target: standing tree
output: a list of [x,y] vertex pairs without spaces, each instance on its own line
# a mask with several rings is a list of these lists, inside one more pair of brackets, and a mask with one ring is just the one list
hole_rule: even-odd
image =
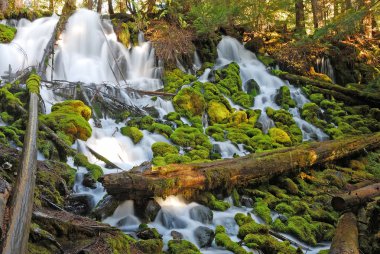
[[94,4],[93,0],[87,0],[87,1],[86,5],[87,9],[92,10],[93,8],[93,4]]
[[97,5],[97,12],[100,13],[101,13],[102,9],[103,0],[102,2],[102,0],[98,0]]
[[306,33],[305,22],[305,17],[304,4],[303,0],[295,0],[295,4],[296,20],[296,32],[300,34],[304,34]]
[[54,12],[54,0],[49,0],[49,11]]
[[113,5],[112,4],[112,0],[108,0],[108,10],[109,14],[114,14]]
[[321,14],[322,14],[320,5],[318,4],[319,0],[311,0],[312,8],[313,17],[313,21],[314,27],[315,29],[323,27],[322,26],[322,23],[321,25],[322,19]]

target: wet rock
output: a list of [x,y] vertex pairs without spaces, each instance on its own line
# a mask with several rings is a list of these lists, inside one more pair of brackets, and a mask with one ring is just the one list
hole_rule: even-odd
[[144,217],[150,221],[154,221],[154,220],[161,209],[161,207],[157,202],[156,200],[152,199],[150,200],[149,200],[144,211]]
[[68,211],[78,215],[88,215],[92,209],[95,205],[95,202],[93,198],[90,194],[72,194],[67,198],[65,208]]
[[168,211],[161,211],[160,215],[159,213],[161,223],[167,228],[169,229],[176,228],[182,229],[187,227],[187,223],[173,214]]
[[213,213],[211,209],[205,206],[201,205],[197,206],[196,206],[190,209],[190,218],[197,221],[201,222],[205,224],[209,224],[212,223],[213,217]]
[[108,195],[101,200],[93,211],[92,214],[97,220],[101,220],[112,215],[118,206],[120,202],[113,197],[114,196]]
[[256,81],[252,79],[251,79],[247,81],[245,85],[247,90],[247,93],[250,94],[256,95],[260,93],[260,88]]
[[243,195],[242,197],[241,195],[240,201],[242,206],[249,207],[253,207],[254,201],[253,203],[253,199],[247,196]]
[[278,218],[281,222],[286,223],[288,220],[287,216],[280,214],[278,217]]
[[147,112],[149,116],[150,116],[154,118],[159,118],[159,113],[157,109],[155,107],[151,106],[147,106],[143,107],[143,110]]
[[96,182],[91,175],[92,174],[87,173],[85,175],[84,173],[83,180],[82,184],[86,187],[93,189],[97,188],[96,187]]
[[210,247],[214,239],[215,235],[213,230],[207,227],[203,226],[199,226],[194,232],[195,237],[198,243],[201,248],[208,247]]
[[162,239],[162,234],[161,236],[155,228],[150,228],[145,224],[141,224],[136,234],[138,238],[145,240],[152,239]]
[[127,215],[127,216],[117,222],[116,225],[118,227],[122,227],[134,225],[140,224],[139,223],[138,219],[131,215]]
[[174,240],[179,240],[183,239],[183,237],[182,233],[181,233],[177,231],[173,230],[174,231],[170,231],[172,232],[170,233]]

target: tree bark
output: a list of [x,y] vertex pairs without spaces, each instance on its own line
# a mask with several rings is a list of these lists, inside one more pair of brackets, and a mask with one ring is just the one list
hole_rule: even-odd
[[2,178],[0,176],[0,237],[2,237],[3,233],[4,218],[5,216],[7,205],[8,199],[10,195],[11,189],[11,188],[8,182]]
[[347,193],[333,197],[331,203],[332,207],[337,211],[341,211],[358,207],[359,206],[366,203],[376,196],[380,196],[380,183],[376,183],[362,188],[360,188],[354,191],[351,191]]
[[102,0],[98,0],[97,5],[97,12],[100,13],[101,13],[102,9],[103,0],[102,2]]
[[301,34],[305,34],[306,32],[305,22],[305,18],[304,5],[303,0],[297,0],[295,1],[296,19],[296,32]]
[[54,12],[54,0],[49,0],[49,11]]
[[120,0],[118,4],[119,5],[120,13],[126,13],[126,5],[125,1],[121,0]]
[[330,249],[329,254],[359,254],[358,230],[357,225],[357,221],[356,216],[352,213],[345,213],[340,217]]
[[323,27],[322,26],[321,22],[322,20],[322,13],[320,8],[321,8],[318,2],[318,0],[311,0],[312,8],[313,17],[313,21],[314,27],[315,29]]
[[112,0],[108,0],[108,11],[110,15],[113,14],[114,14],[114,8],[113,10]]
[[351,105],[369,105],[373,106],[378,107],[380,106],[380,93],[369,93],[347,88],[339,85],[322,81],[312,79],[307,77],[286,73],[280,73],[280,78],[288,80],[292,84],[297,86],[310,85],[319,89],[319,92],[329,95],[333,95],[337,99],[343,101]]
[[92,10],[93,8],[93,4],[94,4],[93,0],[87,0],[87,9]]
[[380,147],[380,132],[373,135],[349,138],[339,140],[311,143],[289,148],[280,149],[246,156],[238,158],[197,164],[176,164],[160,167],[146,171],[140,174],[128,172],[124,172],[106,175],[102,177],[101,181],[109,194],[114,196],[119,199],[142,199],[160,196],[176,195],[181,194],[188,198],[195,197],[198,193],[206,191],[228,191],[235,187],[240,187],[249,185],[253,181],[267,179],[282,174],[343,158],[359,152],[365,149],[369,150]]

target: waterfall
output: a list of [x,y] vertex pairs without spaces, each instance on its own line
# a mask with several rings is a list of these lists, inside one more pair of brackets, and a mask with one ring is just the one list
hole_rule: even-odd
[[243,85],[243,90],[247,91],[245,84],[252,79],[256,81],[260,88],[260,93],[255,98],[253,109],[260,109],[262,113],[259,120],[263,127],[263,131],[265,132],[274,125],[273,121],[266,115],[265,109],[269,107],[277,110],[281,108],[275,103],[275,97],[279,88],[283,86],[288,86],[292,97],[297,103],[297,110],[289,111],[293,116],[296,123],[303,132],[303,136],[304,140],[316,139],[317,140],[324,140],[329,137],[319,129],[300,118],[299,111],[305,103],[309,101],[298,89],[286,82],[275,76],[270,74],[265,65],[257,59],[254,53],[245,49],[243,45],[235,39],[225,35],[217,47],[218,55],[217,64],[216,68],[220,68],[232,62],[236,62],[240,68],[240,74]]
[[331,78],[331,79],[335,84],[335,77],[334,70],[331,63],[330,58],[326,57],[320,57],[322,58],[318,58],[316,64],[316,71],[324,74]]

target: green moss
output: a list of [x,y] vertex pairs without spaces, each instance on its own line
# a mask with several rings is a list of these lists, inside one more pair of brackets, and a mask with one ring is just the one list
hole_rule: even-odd
[[252,107],[254,103],[254,97],[242,91],[237,91],[231,95],[231,99],[236,103],[246,108]]
[[165,124],[155,123],[152,126],[151,130],[152,132],[160,134],[166,137],[168,139],[173,132],[173,131],[171,127]]
[[199,129],[192,127],[184,126],[176,129],[170,137],[171,139],[174,143],[183,147],[190,147],[194,149],[196,149],[199,147],[203,147],[208,150],[211,150],[212,146],[211,142],[210,141],[206,135],[202,133]]
[[213,210],[220,211],[224,211],[230,208],[230,204],[227,202],[220,200],[219,200],[212,194],[208,192],[203,195],[204,200],[202,200],[203,203],[211,209]]
[[254,212],[268,224],[269,224],[272,222],[271,213],[270,215],[270,210],[267,203],[261,200],[260,200],[256,202],[254,206]]
[[136,248],[140,250],[143,253],[161,253],[162,251],[163,245],[163,241],[160,239],[149,239],[147,240],[140,240],[135,243]]
[[293,215],[295,214],[295,210],[288,204],[284,202],[282,202],[277,205],[276,204],[275,211],[276,211],[282,214],[287,215]]
[[143,134],[138,128],[134,127],[126,126],[121,128],[121,133],[126,136],[130,137],[134,144],[136,144],[141,141],[142,137],[143,139]]
[[217,246],[219,246],[223,247],[228,250],[236,254],[247,254],[248,252],[241,246],[237,243],[231,240],[229,236],[227,235],[225,230],[223,226],[218,225],[216,229],[215,242]]
[[51,249],[50,249],[44,246],[42,246],[37,243],[28,242],[27,249],[29,254],[52,254]]
[[124,233],[118,232],[117,234],[113,234],[106,238],[105,239],[105,240],[108,244],[110,247],[111,253],[116,254],[127,254],[131,253],[130,250],[130,244],[135,243],[135,240]]
[[248,212],[247,216],[242,213],[238,213],[236,214],[235,214],[234,218],[236,222],[239,226],[241,226],[248,223],[253,222],[254,222],[254,221]]
[[224,131],[220,126],[214,125],[213,126],[209,126],[206,130],[206,134],[210,136],[216,140],[217,141],[225,141],[225,135]]
[[311,94],[309,97],[311,101],[319,105],[319,104],[325,99],[323,94],[319,93],[313,93],[315,94]]
[[168,243],[168,253],[171,254],[199,254],[201,253],[196,246],[192,243],[186,240],[170,240]]
[[30,93],[34,93],[39,94],[40,90],[40,85],[41,77],[35,74],[31,74],[27,80],[26,83],[27,88]]
[[23,104],[19,98],[17,97],[12,93],[8,90],[12,87],[10,86],[12,85],[8,84],[0,88],[0,100],[3,105],[1,105],[1,108],[6,109],[9,111],[15,111],[15,108],[18,106],[16,105],[20,105],[22,106]]
[[240,207],[240,196],[236,189],[234,188],[231,195],[233,202],[234,206]]
[[215,101],[210,101],[208,104],[207,111],[209,118],[210,124],[218,123],[222,123],[226,121],[229,117],[230,116],[230,112],[226,107],[225,105],[219,102]]
[[130,119],[127,123],[128,126],[131,127],[135,127],[139,129],[146,130],[150,130],[152,126],[155,122],[153,118],[150,116],[146,116],[142,117],[137,117]]
[[291,98],[289,87],[285,86],[281,86],[283,87],[280,87],[275,98],[275,102],[280,106],[285,109],[293,108],[296,106],[296,102]]
[[176,111],[181,115],[190,118],[194,116],[202,116],[203,113],[205,109],[205,100],[202,94],[194,89],[188,88],[184,88],[179,91],[177,95],[173,98],[173,105]]
[[76,139],[87,140],[91,136],[92,132],[91,126],[87,122],[91,116],[91,109],[87,106],[81,101],[77,100],[67,100],[67,101],[60,103],[55,104],[52,108],[52,112],[47,115],[42,115],[39,117],[40,121],[51,128],[55,131],[61,131],[66,134],[70,139],[73,143]]
[[366,170],[372,174],[377,178],[379,179],[380,177],[380,153],[378,152],[373,152],[368,155],[368,161],[366,166]]
[[308,221],[303,218],[304,217],[297,216],[293,216],[288,219],[287,232],[292,234],[294,235],[301,240],[311,245],[316,245],[317,241],[315,235],[315,226]]
[[230,123],[234,125],[240,125],[242,123],[248,123],[248,117],[246,112],[244,111],[237,111],[232,114],[229,120]]
[[184,85],[189,84],[197,79],[194,75],[187,74],[178,69],[174,69],[173,71],[167,71],[165,72],[164,81],[164,90],[167,92],[174,93],[178,90]]
[[170,121],[176,121],[180,120],[181,116],[176,112],[171,112],[167,114],[164,118]]
[[11,27],[3,24],[0,24],[0,43],[9,43],[13,40],[15,36],[17,31],[16,28]]
[[158,156],[164,156],[170,154],[178,154],[179,151],[177,147],[174,146],[164,142],[157,142],[152,145],[152,150],[155,157]]
[[269,56],[260,54],[257,55],[258,60],[260,60],[264,65],[268,67],[271,66],[275,65],[275,60]]
[[286,146],[290,146],[292,144],[291,140],[289,136],[286,132],[281,129],[277,128],[272,128],[270,129],[269,130],[269,135],[275,142],[286,145]]
[[295,248],[291,246],[289,242],[287,241],[282,242],[269,235],[265,234],[248,234],[244,239],[245,244],[246,243],[247,247],[254,249],[258,249],[265,253],[287,254],[294,254],[299,253]]
[[255,234],[259,233],[266,234],[269,232],[269,228],[267,225],[259,224],[253,221],[249,222],[240,226],[238,233],[238,237],[243,240],[245,236],[249,234]]
[[96,180],[103,175],[103,171],[101,167],[97,165],[89,163],[89,162],[86,156],[82,154],[78,153],[74,156],[74,165],[78,166],[82,166],[88,169],[93,179]]
[[6,123],[10,123],[14,121],[14,117],[10,115],[6,112],[4,111],[5,112],[1,112],[0,115],[1,119]]

